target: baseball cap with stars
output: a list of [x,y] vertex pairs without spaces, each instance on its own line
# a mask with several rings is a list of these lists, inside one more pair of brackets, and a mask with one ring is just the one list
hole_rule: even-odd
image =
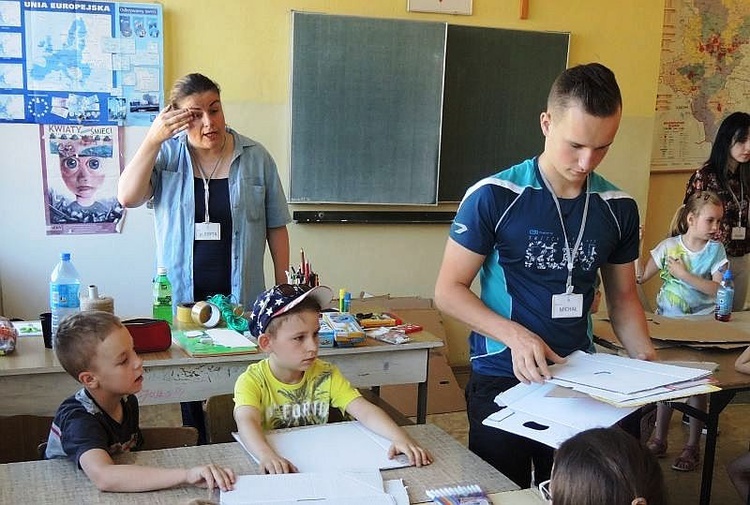
[[332,290],[325,286],[319,286],[312,288],[306,285],[281,284],[269,289],[259,295],[253,305],[249,320],[249,329],[252,335],[256,337],[265,332],[272,319],[287,312],[307,298],[311,297],[316,300],[322,309],[327,308],[333,297]]

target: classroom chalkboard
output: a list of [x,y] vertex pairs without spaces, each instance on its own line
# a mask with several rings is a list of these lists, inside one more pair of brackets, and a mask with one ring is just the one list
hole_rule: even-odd
[[291,166],[290,201],[296,203],[344,203],[426,205],[460,200],[467,188],[481,178],[542,151],[543,139],[539,126],[539,114],[544,110],[549,87],[557,75],[566,68],[569,34],[460,26],[443,23],[354,17],[294,12],[293,16],[291,126]]
[[302,13],[296,12],[293,18],[291,165],[290,201],[295,202],[434,204],[437,200],[437,178],[446,28],[444,24]]
[[467,188],[482,178],[542,152],[543,136],[540,129],[540,113],[545,110],[548,92],[553,80],[566,68],[569,40],[569,33],[535,32],[449,25],[448,30],[442,136],[439,175],[439,201],[460,201]]

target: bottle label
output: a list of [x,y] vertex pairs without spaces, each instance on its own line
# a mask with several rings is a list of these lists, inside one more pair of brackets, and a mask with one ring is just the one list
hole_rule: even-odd
[[79,289],[79,284],[52,284],[50,292],[51,296],[50,300],[52,309],[59,308],[71,308],[76,309],[80,308]]
[[733,298],[733,290],[726,288],[721,288],[717,291],[716,302],[716,311],[717,315],[726,316],[732,313]]

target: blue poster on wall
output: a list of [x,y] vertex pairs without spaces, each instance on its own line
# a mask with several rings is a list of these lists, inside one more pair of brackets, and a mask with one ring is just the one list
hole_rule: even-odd
[[148,4],[75,1],[56,1],[0,0],[0,122],[11,123],[114,125],[149,125],[162,107],[164,94],[162,85],[163,63],[162,5]]

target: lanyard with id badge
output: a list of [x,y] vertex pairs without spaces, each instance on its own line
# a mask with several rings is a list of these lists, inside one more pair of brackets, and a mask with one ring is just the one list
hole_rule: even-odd
[[732,226],[731,231],[731,240],[745,240],[746,236],[746,227],[742,225],[742,202],[744,199],[744,186],[740,178],[740,198],[738,201],[737,197],[728,184],[726,189],[728,189],[737,206],[738,212],[738,220],[736,226]]
[[590,177],[586,178],[586,193],[582,219],[580,229],[576,241],[572,250],[571,250],[559,201],[549,182],[544,174],[540,169],[541,178],[552,197],[556,207],[562,229],[565,245],[565,258],[567,266],[567,273],[566,288],[564,293],[556,294],[552,295],[551,317],[554,319],[565,318],[575,318],[583,316],[583,294],[574,292],[572,281],[574,262],[581,243],[584,232],[587,219],[590,193]]
[[226,135],[225,133],[219,157],[210,175],[206,178],[205,173],[199,161],[194,156],[194,160],[199,170],[203,182],[204,190],[204,199],[205,211],[204,222],[195,222],[195,240],[212,240],[217,241],[221,239],[221,230],[220,223],[216,223],[210,222],[209,209],[209,183],[211,179],[216,172],[224,156],[224,150],[226,143]]

